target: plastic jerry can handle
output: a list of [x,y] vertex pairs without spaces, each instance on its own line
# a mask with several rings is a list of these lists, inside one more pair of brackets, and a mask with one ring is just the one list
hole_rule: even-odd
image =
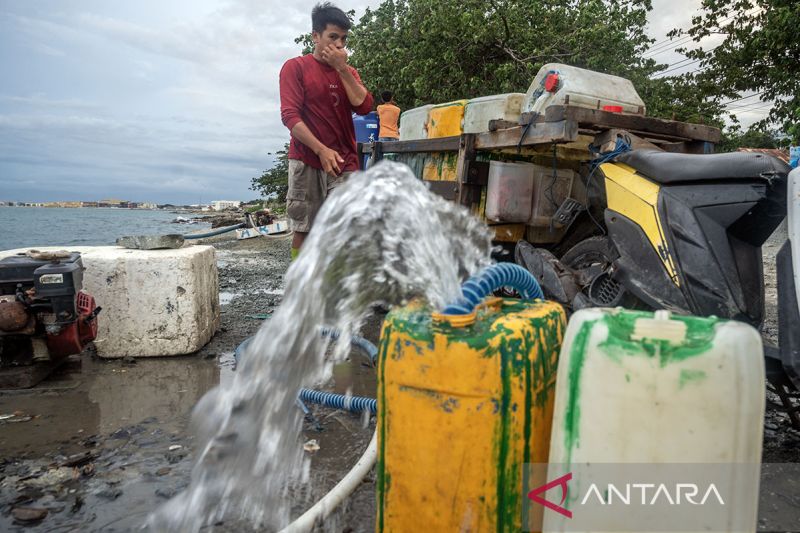
[[647,339],[668,341],[672,343],[680,344],[685,340],[687,327],[683,321],[675,320],[671,320],[671,312],[664,310],[655,311],[653,318],[640,318],[635,321],[634,326],[634,330],[631,336],[631,340],[640,340]]

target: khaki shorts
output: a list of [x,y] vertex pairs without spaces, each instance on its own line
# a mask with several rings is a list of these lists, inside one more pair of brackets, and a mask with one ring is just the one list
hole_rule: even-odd
[[338,176],[332,175],[308,165],[299,160],[290,159],[288,172],[289,178],[287,197],[287,214],[292,230],[303,233],[309,232],[311,228],[317,213],[328,195],[337,187],[343,184],[352,172],[344,172]]

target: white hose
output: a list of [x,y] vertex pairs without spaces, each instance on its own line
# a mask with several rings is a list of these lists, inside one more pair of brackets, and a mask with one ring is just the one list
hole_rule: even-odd
[[334,509],[359,486],[363,479],[371,470],[377,459],[377,429],[373,435],[368,447],[355,465],[338,484],[312,507],[301,516],[281,531],[281,533],[305,533],[311,531],[313,527],[329,516]]

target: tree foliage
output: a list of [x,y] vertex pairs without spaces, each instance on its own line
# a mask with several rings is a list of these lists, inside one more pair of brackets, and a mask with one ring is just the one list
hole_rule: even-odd
[[399,105],[404,108],[501,93],[525,92],[540,67],[549,62],[559,62],[617,75],[631,79],[647,105],[648,115],[720,126],[723,107],[717,101],[709,100],[695,78],[687,76],[652,77],[665,66],[642,56],[653,41],[644,33],[651,0],[622,0],[611,2],[600,0],[487,0],[384,0],[375,10],[368,9],[351,34],[351,61],[372,91],[392,90]]
[[[722,43],[711,49],[699,48],[685,52],[687,57],[700,60],[701,73],[697,77],[709,87],[713,87],[717,100],[738,98],[743,94],[755,92],[764,100],[774,104],[767,119],[759,125],[764,128],[769,123],[779,123],[794,142],[800,141],[800,78],[797,67],[800,62],[800,4],[797,0],[702,0],[703,13],[692,20],[692,26],[685,32],[696,41],[713,34],[725,35]],[[681,35],[677,29],[671,36]]]
[[289,146],[287,142],[284,148],[276,153],[277,159],[274,165],[269,169],[264,171],[261,176],[252,178],[250,189],[259,193],[265,198],[274,200],[282,204],[286,203],[286,195],[288,191],[288,152]]
[[377,9],[368,9],[354,30],[351,38],[352,54],[351,61],[373,90],[394,89],[398,103],[405,107],[508,92],[524,92],[540,67],[549,62],[560,62],[628,77],[634,72],[653,73],[656,66],[655,61],[642,59],[641,55],[650,41],[644,31],[650,0],[624,0],[609,2],[600,0],[538,1],[497,0],[385,0]]
[[734,124],[724,132],[721,140],[716,148],[718,152],[727,152],[734,151],[741,147],[754,148],[767,148],[771,149],[784,147],[786,143],[786,139],[782,138],[777,132],[764,130],[760,126],[756,125],[752,126],[746,130],[742,130],[738,124]]

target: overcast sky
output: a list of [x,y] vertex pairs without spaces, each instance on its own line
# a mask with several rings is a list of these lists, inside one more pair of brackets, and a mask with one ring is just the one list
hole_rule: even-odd
[[[278,73],[283,61],[300,53],[293,39],[309,29],[312,0],[140,0],[136,2],[110,2],[103,0],[0,0],[0,200],[28,201],[95,200],[111,197],[143,202],[197,203],[220,199],[251,199],[257,196],[248,190],[250,179],[272,164],[270,153],[281,148],[289,136],[279,117]],[[670,28],[685,26],[701,0],[655,0],[649,30],[659,41]],[[367,6],[377,7],[381,0],[355,0],[340,7],[355,9],[359,18]],[[683,59],[666,48],[655,57],[669,64]]]

